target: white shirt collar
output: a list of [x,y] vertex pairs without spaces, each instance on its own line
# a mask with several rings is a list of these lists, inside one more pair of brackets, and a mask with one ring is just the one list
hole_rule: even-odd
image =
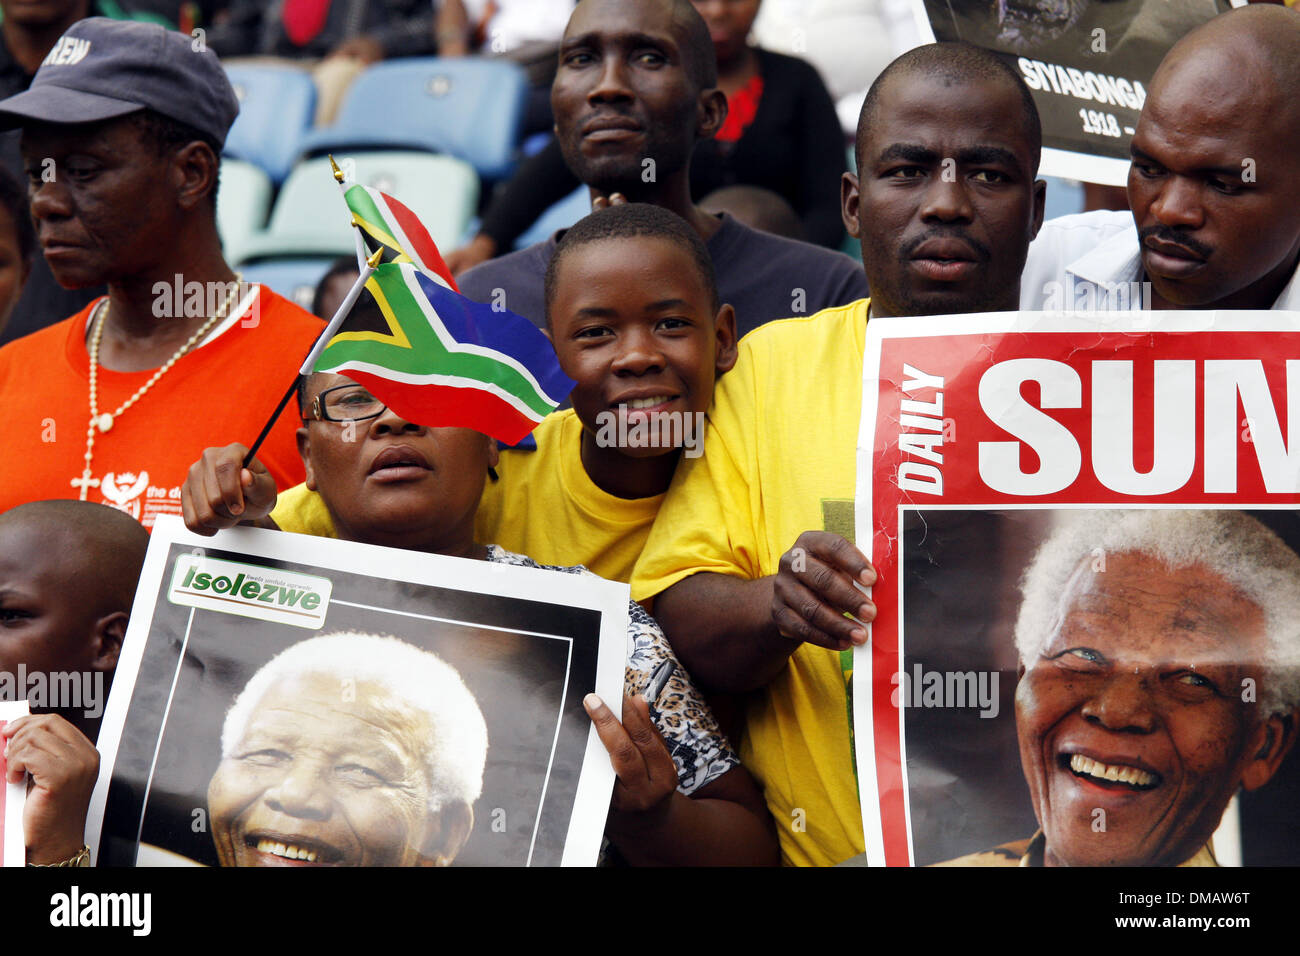
[[1300,311],[1300,264],[1272,307],[1276,310]]
[[[1138,282],[1143,274],[1136,225],[1101,242],[1098,246],[1070,264],[1065,271],[1077,281],[1082,280],[1104,288],[1109,284]],[[1299,265],[1288,283],[1270,308],[1276,310],[1300,311],[1300,267]]]
[[1137,281],[1141,276],[1141,260],[1136,225],[1129,228],[1103,241],[1093,249],[1067,266],[1067,273],[1086,281],[1099,284]]

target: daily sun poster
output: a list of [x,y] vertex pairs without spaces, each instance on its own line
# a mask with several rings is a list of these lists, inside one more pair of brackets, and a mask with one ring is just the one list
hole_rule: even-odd
[[855,742],[868,863],[889,865],[1300,865],[1300,825],[1293,811],[1300,788],[1300,760],[1294,753],[1300,696],[1300,314],[1283,312],[1147,312],[1092,314],[1016,313],[874,320],[868,324],[858,464],[857,538],[878,571],[870,642],[858,650],[853,680]]
[[92,799],[87,835],[98,865],[345,866],[595,865],[614,780],[610,761],[581,705],[587,692],[619,701],[627,652],[628,587],[590,576],[409,552],[252,528],[236,528],[206,539],[187,532],[178,519],[163,517],[153,533],[100,738],[101,775]]

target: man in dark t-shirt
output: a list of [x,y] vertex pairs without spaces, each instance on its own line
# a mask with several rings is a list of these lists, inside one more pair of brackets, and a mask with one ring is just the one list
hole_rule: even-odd
[[[661,206],[679,214],[700,234],[714,261],[720,297],[735,308],[740,334],[776,318],[805,315],[867,297],[868,289],[861,265],[841,253],[759,232],[727,216],[712,216],[690,202],[689,163],[697,142],[713,137],[726,118],[726,98],[717,86],[716,60],[708,28],[689,0],[660,0],[632,3],[627,0],[582,0],[570,20],[561,47],[559,69],[551,92],[557,137],[569,167],[590,190],[597,207],[618,198]],[[465,273],[458,283],[467,297],[507,308],[544,327],[543,278],[558,237],[485,263]]]
[[[720,300],[736,309],[738,337],[773,319],[811,313],[867,297],[865,274],[849,257],[808,243],[795,241],[755,229],[724,213],[715,218],[721,223],[705,243],[715,266]],[[542,281],[562,231],[544,241],[473,268],[457,281],[463,293],[478,302],[497,303],[545,328],[545,310]]]

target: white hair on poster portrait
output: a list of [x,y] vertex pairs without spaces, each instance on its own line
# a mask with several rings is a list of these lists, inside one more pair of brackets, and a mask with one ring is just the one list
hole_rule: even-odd
[[237,748],[249,722],[266,692],[279,682],[311,674],[325,674],[358,687],[366,682],[384,687],[398,705],[425,715],[433,732],[423,739],[426,749],[423,757],[430,784],[430,810],[437,810],[444,801],[461,801],[471,805],[480,795],[488,745],[486,724],[478,704],[456,670],[434,654],[390,636],[353,632],[340,632],[311,638],[288,647],[261,667],[249,680],[228,711],[221,732],[222,758],[229,758]]
[[1237,510],[1164,509],[1160,510],[1080,510],[1061,513],[1024,573],[1020,587],[1023,597],[1015,628],[1015,642],[1022,661],[1032,661],[1053,632],[1063,608],[1059,605],[1068,583],[1082,562],[1100,556],[1130,553],[1147,554],[1170,569],[1198,565],[1219,574],[1264,611],[1269,652],[1268,673],[1263,702],[1271,709],[1288,709],[1300,703],[1300,556],[1260,521]]

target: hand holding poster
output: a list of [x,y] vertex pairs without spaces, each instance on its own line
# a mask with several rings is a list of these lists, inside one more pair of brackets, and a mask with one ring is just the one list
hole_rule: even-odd
[[989,49],[1021,76],[1031,91],[1042,122],[1044,148],[1040,173],[1120,186],[1126,184],[1129,166],[1129,145],[1155,69],[1174,42],[1190,30],[1245,0],[912,0],[920,41],[963,41]]
[[153,535],[101,736],[102,769],[89,814],[90,845],[103,865],[338,866],[595,864],[614,778],[608,757],[582,707],[586,693],[621,700],[627,640],[627,587],[586,576],[369,546],[240,527],[207,539],[187,533],[177,521],[161,520]]
[[1297,768],[1285,760],[1295,740],[1300,691],[1300,554],[1300,444],[1300,315],[1279,312],[1022,314],[872,320],[869,324],[859,456],[858,541],[870,542],[878,613],[854,671],[854,718],[868,858],[889,864],[1058,865],[1296,864],[1300,835],[1286,802]]

